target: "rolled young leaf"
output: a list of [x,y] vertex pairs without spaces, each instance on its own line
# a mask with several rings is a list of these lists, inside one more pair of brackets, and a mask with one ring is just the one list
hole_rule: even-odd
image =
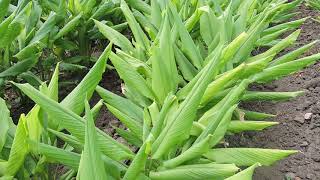
[[261,163],[259,164],[264,165],[268,166],[271,165],[277,161],[282,159],[290,155],[298,152],[299,151],[291,150],[282,150],[270,149],[248,148],[219,148],[217,149],[213,149],[204,155],[207,158],[217,163],[233,163],[238,166],[250,166],[256,163]]
[[190,165],[180,166],[176,168],[160,171],[155,172],[153,171],[150,172],[150,178],[156,180],[193,180],[214,179],[223,179],[227,177],[232,176],[236,171],[237,173],[238,169],[235,165],[231,164],[226,164],[211,163],[207,164],[200,164]]

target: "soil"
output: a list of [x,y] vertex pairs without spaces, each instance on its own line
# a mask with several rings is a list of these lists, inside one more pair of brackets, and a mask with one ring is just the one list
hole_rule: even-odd
[[[280,149],[286,149],[299,150],[300,152],[285,159],[270,167],[261,167],[257,169],[254,176],[254,180],[281,180],[285,179],[300,180],[315,180],[320,179],[320,98],[320,62],[299,72],[266,85],[257,85],[252,88],[263,91],[292,91],[305,90],[304,95],[287,102],[274,103],[262,102],[248,103],[243,105],[248,109],[275,114],[278,116],[272,120],[279,122],[281,124],[260,132],[250,132],[232,137],[230,144],[232,146]],[[290,51],[315,40],[319,39],[320,31],[320,24],[309,18],[302,26],[302,31],[297,43],[291,48],[285,51]],[[298,19],[309,16],[313,18],[320,16],[320,13],[302,5],[297,10],[301,13],[294,19]],[[320,44],[317,44],[314,48],[305,54],[304,56],[315,54],[320,52]],[[307,117],[311,115],[311,118]]]

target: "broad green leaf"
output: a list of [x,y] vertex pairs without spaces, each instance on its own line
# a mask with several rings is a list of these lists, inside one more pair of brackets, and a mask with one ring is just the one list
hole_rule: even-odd
[[233,163],[238,166],[250,166],[256,163],[260,163],[260,164],[268,166],[271,165],[277,161],[282,159],[292,154],[297,153],[297,151],[293,150],[282,150],[270,149],[248,148],[219,148],[217,149],[213,149],[204,155],[207,158],[217,163]]
[[259,121],[249,121],[245,120],[245,121],[238,120],[235,120],[231,121],[228,127],[228,131],[233,133],[237,133],[245,131],[259,131],[271,126],[279,124],[278,122]]
[[262,35],[265,35],[273,33],[286,28],[292,30],[298,27],[306,21],[309,17],[305,17],[305,18],[300,19],[284,23],[282,23],[278,25],[271,27],[263,31]]
[[255,168],[256,168],[262,165],[258,164],[260,163],[255,163],[255,164],[249,167],[234,175],[224,180],[227,180],[252,180],[253,175]]
[[181,71],[182,74],[184,79],[188,80],[186,81],[190,81],[197,75],[198,71],[197,70],[190,62],[180,49],[175,45],[174,45],[173,49],[174,47],[175,58],[180,71]]
[[7,138],[9,129],[11,124],[13,123],[11,118],[10,116],[10,112],[7,107],[6,103],[1,97],[0,99],[0,115],[1,113],[0,122],[1,126],[0,127],[0,152],[2,151],[2,147],[3,148]]
[[17,37],[22,31],[25,25],[27,17],[29,17],[29,16],[31,9],[32,3],[30,2],[26,5],[20,13],[15,16],[8,26],[5,33],[1,36],[0,41],[0,47],[5,47],[11,44],[13,40],[17,38]]
[[279,37],[281,35],[288,31],[288,29],[286,28],[275,32],[271,34],[266,35],[262,37],[258,40],[257,39],[256,45],[260,47],[266,46],[273,41],[277,40]]
[[118,49],[117,50],[117,55],[124,60],[130,64],[133,68],[147,79],[147,78],[151,78],[152,75],[152,71],[150,66],[146,63],[122,51]]
[[[85,120],[70,110],[66,108],[60,104],[52,100],[35,89],[31,86],[27,84],[15,84],[18,88],[22,90],[25,94],[37,103],[43,110],[47,112],[49,116],[54,119],[48,119],[54,122],[59,124],[61,128],[68,130],[69,132],[77,138],[83,143],[84,142],[85,126]],[[100,130],[96,129],[98,136],[98,143],[100,148],[102,152],[111,158],[116,160],[128,158],[132,157],[132,153],[129,148],[121,144]]]
[[[246,40],[248,35],[246,33],[242,33],[226,47],[222,50],[222,56],[219,61],[220,61],[217,68],[221,68],[221,67],[225,66],[226,63],[231,60],[232,57],[236,54],[242,43]],[[180,90],[179,91],[177,94],[180,99],[184,99],[194,86],[199,79],[199,78],[204,72],[205,71],[200,71],[189,83]],[[211,63],[210,62],[217,53],[221,53],[221,49],[217,48],[206,58],[204,65],[205,64]],[[212,74],[211,81],[214,80],[217,74],[218,73]]]
[[81,20],[82,14],[80,14],[70,20],[58,33],[54,38],[54,39],[58,39],[64,36],[71,31],[75,31],[73,30],[77,27],[75,26],[78,26]]
[[166,161],[163,164],[164,167],[169,168],[173,168],[178,166],[179,165],[184,163],[185,162],[199,157],[203,154],[207,152],[210,148],[210,142],[212,138],[212,135],[210,135],[208,136],[200,142],[195,144],[187,150],[181,154],[174,158]]
[[101,152],[98,146],[97,140],[97,136],[94,123],[89,104],[86,99],[85,104],[86,123],[85,128],[85,136],[84,149],[82,153],[79,167],[78,174],[80,178],[78,179],[84,179],[84,180],[93,178],[94,179],[107,179],[107,174],[106,174],[103,162],[101,158]]
[[20,74],[27,71],[31,68],[37,63],[38,59],[38,57],[32,56],[27,59],[24,60],[17,63],[0,73],[0,78],[15,76],[16,76]]
[[157,0],[151,0],[151,20],[152,24],[156,26],[158,30],[159,29],[160,29],[162,18],[160,6]]
[[[148,37],[147,37],[136,20],[130,9],[124,0],[121,0],[121,4],[120,7],[128,23],[138,46],[144,50],[147,51],[149,50],[150,46]],[[135,2],[137,3],[141,2],[139,1]]]
[[95,23],[101,33],[108,39],[113,43],[118,46],[123,50],[131,54],[134,52],[134,49],[130,41],[123,35],[117,31],[106,25],[98,21],[94,20]]
[[139,175],[139,174],[144,172],[146,163],[148,156],[149,152],[147,152],[147,147],[150,142],[146,141],[140,148],[136,155],[135,156],[132,162],[128,168],[128,169],[125,174],[123,178],[124,180],[128,180],[137,179],[137,178]]
[[20,117],[17,127],[12,146],[6,168],[4,175],[7,176],[13,176],[16,174],[23,164],[26,156],[29,151],[29,148],[27,142],[26,143],[28,133],[26,128],[26,118],[24,114],[23,113]]
[[42,43],[37,41],[38,42],[34,42],[28,45],[16,54],[13,56],[15,57],[19,59],[19,60],[28,59],[29,57],[34,55],[35,54],[41,54],[41,50],[46,46]]
[[142,124],[138,121],[135,120],[131,118],[114,107],[108,104],[106,104],[107,107],[109,111],[123,123],[135,136],[139,137],[139,139],[142,139],[143,132],[142,131]]
[[81,7],[82,11],[84,14],[85,15],[89,17],[91,15],[89,15],[94,8],[96,4],[96,0],[84,0],[86,1],[81,1]]
[[317,40],[315,41],[314,41],[308,44],[303,46],[303,47],[297,49],[297,50],[290,52],[289,52],[282,56],[278,58],[271,62],[270,67],[273,66],[279,65],[285,63],[295,60],[297,58],[305,52],[312,48],[312,47],[320,41]]
[[253,57],[248,59],[247,61],[249,62],[253,62],[259,59],[264,58],[270,56],[274,54],[277,54],[284,49],[289,46],[293,44],[297,39],[301,31],[300,29],[289,35],[289,36],[282,40],[274,46],[265,52]]
[[179,33],[179,37],[180,35],[182,46],[181,44],[181,49],[188,57],[188,58],[197,69],[201,69],[203,66],[203,60],[200,53],[190,35],[179,16],[177,11],[171,2],[171,1],[168,2],[169,6],[168,10],[171,14],[173,16],[174,24],[175,22],[175,27]]
[[231,164],[224,164],[211,163],[207,164],[202,164],[190,165],[180,166],[176,168],[156,172],[152,171],[151,170],[150,175],[151,179],[158,180],[193,180],[214,179],[223,179],[232,175],[238,171],[238,169],[235,165]]
[[[130,7],[131,7],[140,11],[144,13],[149,15],[150,13],[151,15],[151,8],[145,1],[139,0],[124,0],[130,5]],[[121,0],[121,1],[125,1],[123,0]]]
[[274,66],[270,67],[266,69],[260,73],[256,74],[252,79],[258,82],[267,82],[269,81],[278,79],[283,76],[288,75],[302,69],[303,68],[314,63],[318,60],[320,59],[320,54],[317,54],[309,56],[293,61]]
[[1,6],[0,11],[0,21],[1,23],[3,19],[7,14],[10,3],[10,0],[0,0],[0,8]]
[[214,95],[215,95],[220,91],[224,89],[224,85],[228,82],[235,79],[236,80],[238,79],[240,75],[243,71],[244,70],[246,65],[244,64],[243,64],[223,74],[218,78],[208,85],[208,86],[201,101],[201,105],[204,105],[208,103]]
[[99,86],[97,86],[96,90],[97,92],[104,101],[108,104],[109,104],[119,110],[123,113],[139,122],[141,122],[142,124],[143,114],[143,109],[135,104],[133,103],[129,100],[113,93]]
[[163,23],[159,39],[159,47],[154,47],[152,54],[151,60],[152,64],[152,87],[153,91],[157,96],[161,104],[162,104],[165,99],[170,92],[175,92],[177,88],[178,84],[178,72],[177,67],[175,62],[173,48],[171,44],[170,27],[169,22],[168,15],[166,15]]
[[53,134],[62,140],[66,143],[73,147],[77,152],[81,152],[83,148],[83,144],[80,143],[79,139],[78,139],[75,137],[71,135],[63,133],[63,132],[56,131],[48,128],[47,130],[51,133]]
[[132,88],[133,90],[141,95],[151,99],[155,99],[154,94],[151,88],[148,84],[146,80],[137,72],[132,69],[134,68],[131,68],[131,65],[120,58],[116,54],[112,53],[111,52],[110,59],[118,72],[121,79],[123,79],[126,84],[130,89]]
[[304,94],[304,91],[288,92],[263,92],[247,91],[243,96],[241,99],[243,101],[283,101],[291,99],[301,95]]
[[219,124],[213,132],[212,134],[213,138],[211,138],[210,143],[209,141],[211,147],[217,145],[223,138],[224,137],[231,120],[232,116],[232,115],[234,111],[237,106],[237,105],[238,104],[234,105],[228,109],[222,119],[221,119]]
[[76,153],[65,150],[52,146],[41,143],[37,143],[33,141],[29,140],[28,143],[30,148],[33,153],[38,154],[44,155],[47,162],[54,163],[59,163],[67,166],[73,169],[77,170],[79,165],[80,159],[80,155]]
[[104,72],[106,67],[106,63],[110,53],[111,52],[112,44],[109,44],[101,55],[98,60],[81,82],[77,86],[74,90],[65,97],[61,103],[61,105],[67,109],[72,111],[76,113],[76,114],[80,114],[83,112],[84,106],[83,101],[88,97],[86,96],[91,97],[96,87],[100,81]]
[[138,11],[137,10],[133,10],[133,14],[136,19],[142,27],[148,34],[150,38],[150,39],[154,40],[156,38],[158,31],[158,30],[147,17]]
[[52,11],[49,15],[49,16],[45,22],[44,22],[36,33],[32,40],[31,39],[30,44],[40,41],[46,37],[52,30],[58,21],[57,20],[57,14],[53,12]]
[[137,137],[131,132],[130,131],[124,130],[120,128],[115,128],[116,132],[129,143],[135,146],[140,147],[141,147],[143,143],[142,140]]
[[196,116],[197,108],[205,91],[206,88],[210,82],[212,77],[217,71],[217,66],[219,62],[220,54],[217,54],[210,63],[205,66],[202,70],[203,72],[194,86],[184,101],[180,105],[177,111],[170,117],[173,120],[169,120],[159,136],[153,144],[153,158],[159,158],[167,152],[174,146],[180,142],[187,139],[189,137],[192,126],[193,121]]
[[[202,37],[202,38],[207,45],[208,47],[214,40],[216,36],[220,36],[220,31],[219,33],[220,27],[222,22],[217,18],[214,12],[209,6],[204,6],[206,7],[201,7],[201,10],[204,12],[200,19],[200,33]],[[211,23],[208,23],[209,22]]]

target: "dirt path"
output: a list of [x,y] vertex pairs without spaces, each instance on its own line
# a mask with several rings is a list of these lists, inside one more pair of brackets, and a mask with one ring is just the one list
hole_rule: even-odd
[[[278,116],[273,119],[281,124],[261,132],[256,133],[250,132],[236,138],[233,143],[238,146],[284,149],[293,149],[301,151],[301,152],[286,159],[271,167],[263,167],[258,169],[254,177],[255,180],[278,180],[289,179],[296,180],[304,179],[320,180],[320,95],[320,62],[309,68],[278,81],[276,81],[268,85],[257,87],[260,90],[271,91],[291,91],[302,90],[306,91],[305,95],[291,101],[278,103],[254,103],[244,105],[251,109],[275,114]],[[297,44],[292,49],[320,38],[320,24],[310,19],[302,25],[302,31]],[[301,13],[297,18],[310,16],[314,18],[320,15],[320,13],[303,6],[298,9]],[[305,55],[320,53],[320,44],[319,44]],[[304,117],[306,113],[312,113],[310,120]]]

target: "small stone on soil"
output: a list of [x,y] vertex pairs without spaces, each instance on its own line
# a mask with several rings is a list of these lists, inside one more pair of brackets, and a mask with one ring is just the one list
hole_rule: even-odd
[[304,147],[305,147],[309,145],[310,144],[306,141],[303,141],[301,145],[299,146]]
[[306,113],[304,116],[305,121],[306,120],[310,120],[312,116],[312,113]]
[[305,119],[299,116],[296,116],[294,119],[294,121],[298,122],[302,124],[304,123]]

